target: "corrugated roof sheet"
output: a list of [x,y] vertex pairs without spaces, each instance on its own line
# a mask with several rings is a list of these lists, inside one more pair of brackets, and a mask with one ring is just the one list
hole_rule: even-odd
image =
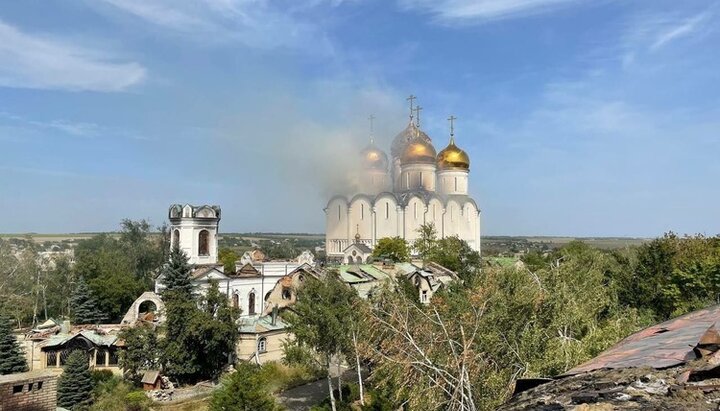
[[595,358],[568,371],[565,375],[573,375],[599,369],[612,369],[648,366],[654,368],[665,368],[679,365],[698,358],[694,349],[708,330],[720,321],[720,304],[706,309],[693,312],[645,329],[628,337]]

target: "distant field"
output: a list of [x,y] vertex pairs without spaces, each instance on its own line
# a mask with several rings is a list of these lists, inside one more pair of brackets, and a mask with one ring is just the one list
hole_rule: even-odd
[[[28,233],[23,234],[0,234],[0,238],[5,239],[17,238],[22,239],[30,237],[36,242],[41,243],[46,241],[53,242],[60,242],[68,240],[75,241],[91,238],[101,233],[88,233],[66,234],[48,234]],[[109,234],[115,234],[114,232]]]
[[580,240],[591,246],[602,249],[615,249],[633,246],[637,246],[652,240],[648,238],[616,237],[549,237],[537,236],[523,237],[519,236],[515,237],[505,236],[487,236],[483,238],[483,243],[489,245],[493,244],[521,242],[536,243],[544,243],[549,244],[554,248],[561,247],[575,240]]

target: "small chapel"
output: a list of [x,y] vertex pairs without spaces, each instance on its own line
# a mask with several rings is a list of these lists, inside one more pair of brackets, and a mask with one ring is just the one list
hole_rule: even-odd
[[369,144],[358,153],[360,159],[357,171],[359,184],[357,193],[332,195],[324,210],[326,215],[326,252],[328,257],[347,263],[353,252],[360,258],[365,258],[379,240],[386,237],[400,237],[411,243],[418,237],[418,229],[425,224],[433,224],[439,238],[456,236],[467,242],[472,249],[480,251],[481,241],[481,227],[480,210],[476,202],[469,194],[470,157],[456,144],[454,132],[454,116],[449,116],[450,130],[448,144],[438,154],[430,136],[420,128],[420,106],[414,106],[415,96],[409,96],[410,118],[408,125],[393,138],[390,148],[390,156],[376,144],[372,130],[372,115]]

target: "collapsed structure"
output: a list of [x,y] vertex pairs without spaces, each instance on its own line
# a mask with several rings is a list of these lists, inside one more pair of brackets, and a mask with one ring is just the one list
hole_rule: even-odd
[[557,377],[546,379],[541,378],[517,380],[514,398],[498,409],[503,411],[536,410],[564,410],[587,409],[608,410],[619,409],[716,410],[720,407],[720,320],[720,305],[687,314],[648,328],[628,337],[590,361],[580,365]]

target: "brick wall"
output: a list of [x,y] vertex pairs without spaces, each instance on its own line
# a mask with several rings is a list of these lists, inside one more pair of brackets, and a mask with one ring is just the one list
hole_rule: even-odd
[[44,371],[34,371],[32,372],[15,374],[0,376],[0,411],[56,411],[57,398],[57,374],[52,372]]

